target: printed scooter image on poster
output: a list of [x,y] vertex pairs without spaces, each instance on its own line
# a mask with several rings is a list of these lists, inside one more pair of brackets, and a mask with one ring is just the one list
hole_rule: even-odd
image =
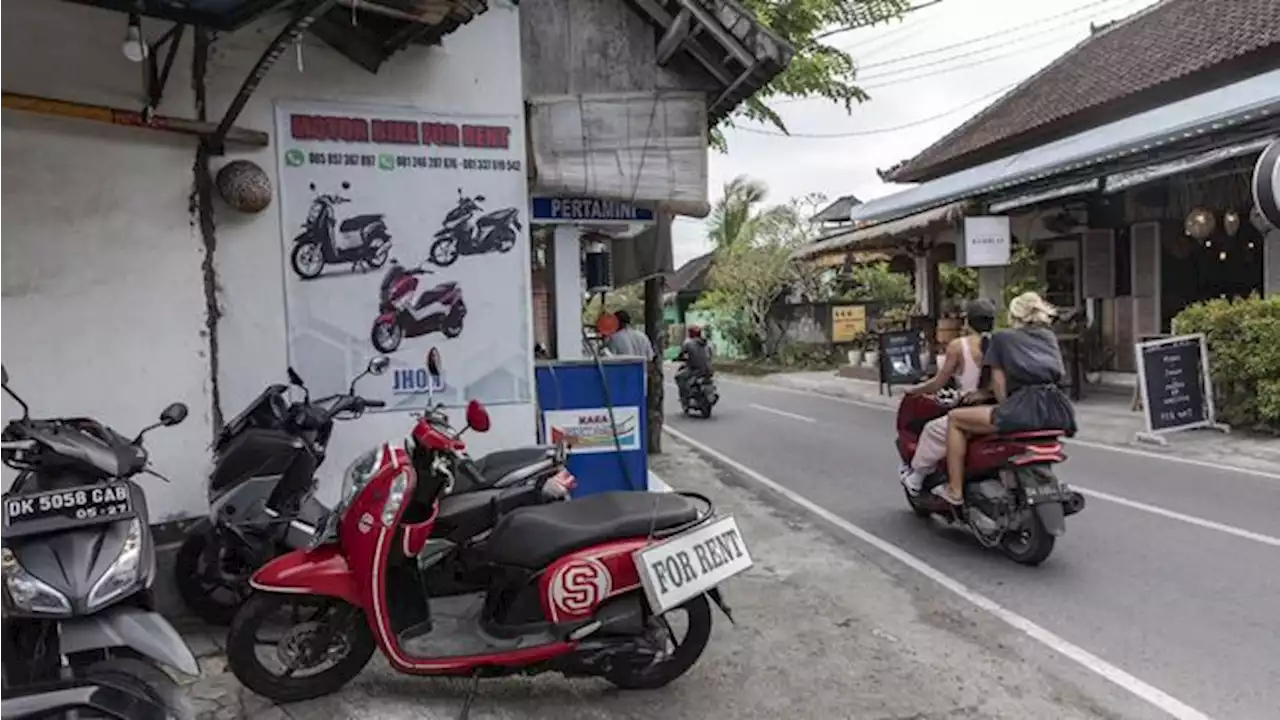
[[[447,405],[461,406],[473,398],[489,406],[532,401],[529,238],[518,209],[527,205],[523,122],[520,116],[458,116],[397,107],[386,108],[288,101],[276,105],[277,143],[289,361],[319,395],[344,391],[347,379],[375,353],[391,357],[390,371],[369,382],[363,395],[386,401],[388,410],[420,409],[428,390]],[[442,388],[419,371],[432,344],[451,359],[451,371]]]
[[451,339],[462,334],[466,309],[458,282],[447,281],[434,285],[419,279],[432,274],[432,270],[420,266],[407,270],[394,258],[381,285],[379,314],[373,325],[371,339],[374,349],[381,353],[395,353],[404,337],[418,337],[436,331]]
[[[391,240],[382,214],[364,214],[344,217],[338,224],[336,211],[337,205],[353,202],[350,198],[334,194],[316,194],[310,204],[302,232],[294,238],[294,244],[289,256],[292,269],[305,280],[320,277],[327,265],[350,263],[352,273],[381,268],[388,258]],[[350,183],[345,181],[340,184],[344,191],[350,190]],[[312,182],[309,187],[312,192],[316,192],[316,185]]]
[[458,205],[449,211],[431,246],[430,261],[442,267],[452,265],[461,255],[476,255],[494,252],[507,253],[515,246],[521,225],[518,219],[518,210],[514,207],[493,211],[473,220],[486,199],[483,195],[468,197],[463,194],[463,188],[458,188]]

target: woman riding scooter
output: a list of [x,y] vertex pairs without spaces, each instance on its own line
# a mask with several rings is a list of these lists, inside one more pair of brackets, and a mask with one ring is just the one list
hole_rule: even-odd
[[[969,402],[982,385],[984,345],[995,323],[996,307],[991,301],[984,299],[970,301],[965,310],[965,317],[968,327],[977,334],[956,338],[948,344],[943,363],[936,375],[927,382],[906,391],[910,394],[932,395],[946,387],[954,379],[957,391]],[[925,478],[936,469],[946,456],[948,417],[944,415],[927,423],[922,430],[920,439],[910,464],[901,468],[902,483],[911,495],[919,493]]]
[[1050,326],[1057,311],[1036,293],[1027,291],[1010,301],[1008,313],[1012,328],[994,334],[985,353],[985,364],[991,368],[991,388],[997,404],[993,406],[961,407],[950,411],[947,441],[948,484],[934,487],[934,493],[953,505],[962,505],[965,461],[969,438],[973,436],[1040,430],[1063,430],[1068,436],[1075,435],[1076,425],[1073,406],[1058,384],[1064,373],[1063,359],[1057,338]]

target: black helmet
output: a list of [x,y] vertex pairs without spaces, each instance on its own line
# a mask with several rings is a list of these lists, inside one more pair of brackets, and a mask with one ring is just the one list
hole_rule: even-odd
[[965,316],[968,318],[973,318],[996,319],[997,311],[995,304],[989,300],[984,298],[980,298],[969,301],[965,308]]

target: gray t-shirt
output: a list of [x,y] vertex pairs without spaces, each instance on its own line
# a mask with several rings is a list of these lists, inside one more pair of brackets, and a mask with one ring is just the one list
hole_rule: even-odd
[[637,356],[651,362],[654,356],[654,350],[648,337],[643,333],[631,327],[625,327],[613,334],[607,341],[607,348],[616,356]]
[[706,372],[710,370],[711,360],[711,351],[706,338],[690,338],[683,343],[682,350],[687,365],[690,370],[696,372]]
[[1005,373],[1007,391],[1009,395],[1026,386],[1052,384],[1059,382],[1064,374],[1063,360],[1057,338],[1050,328],[1043,326],[1031,326],[1015,329],[1000,330],[993,335],[984,356],[984,365],[1001,368]]

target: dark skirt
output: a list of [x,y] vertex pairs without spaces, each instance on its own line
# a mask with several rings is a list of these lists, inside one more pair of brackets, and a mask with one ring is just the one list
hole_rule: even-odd
[[1017,390],[994,409],[992,415],[992,423],[1000,434],[1041,430],[1062,430],[1069,436],[1075,436],[1077,426],[1073,406],[1065,393],[1056,384],[1026,386]]

